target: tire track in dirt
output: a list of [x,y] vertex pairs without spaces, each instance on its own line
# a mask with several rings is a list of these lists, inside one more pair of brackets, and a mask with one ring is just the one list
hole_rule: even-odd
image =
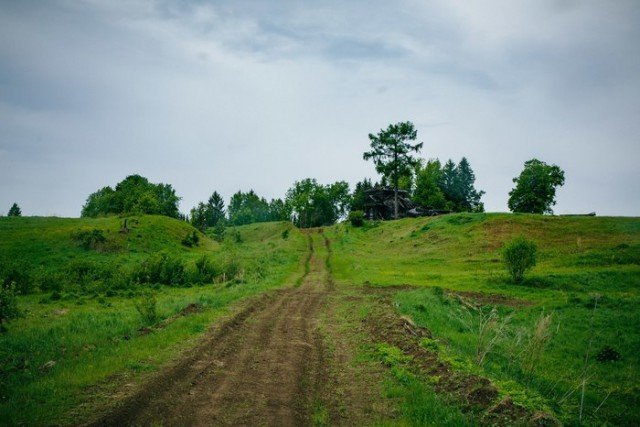
[[186,358],[154,379],[136,394],[124,401],[113,411],[94,423],[94,425],[304,425],[311,424],[311,408],[326,380],[326,369],[324,365],[322,340],[317,329],[318,314],[323,307],[331,284],[325,259],[319,259],[313,251],[309,261],[310,267],[300,287],[281,290],[261,299],[225,324]]

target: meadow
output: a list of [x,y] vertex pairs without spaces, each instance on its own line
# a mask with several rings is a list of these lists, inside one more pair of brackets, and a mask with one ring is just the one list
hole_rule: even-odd
[[[424,344],[452,367],[490,378],[502,392],[519,404],[534,410],[553,413],[564,423],[632,425],[640,423],[639,399],[640,299],[640,220],[633,218],[555,217],[535,215],[486,214],[459,214],[440,217],[369,223],[359,229],[343,223],[327,231],[333,242],[332,267],[335,281],[343,286],[384,287],[391,289],[396,310],[431,332],[434,338]],[[539,248],[538,264],[521,285],[512,284],[501,261],[501,249],[504,243],[521,234],[534,241]]]
[[[336,382],[330,398],[360,394],[353,387],[366,387],[365,397],[382,409],[379,421],[363,418],[361,422],[467,425],[480,421],[492,408],[473,409],[464,396],[448,395],[441,384],[454,378],[486,378],[498,390],[501,397],[534,414],[547,414],[567,425],[637,425],[640,421],[640,351],[640,220],[633,218],[567,217],[509,214],[457,214],[434,217],[367,223],[357,228],[347,222],[306,233],[286,221],[230,227],[219,243],[211,228],[204,235],[183,221],[152,215],[125,217],[111,217],[92,219],[33,218],[0,218],[0,272],[16,284],[19,316],[3,325],[7,330],[0,334],[0,418],[4,424],[75,424],[89,421],[194,348],[213,326],[262,294],[286,287],[299,287],[315,262],[326,259],[326,269],[314,272],[318,283],[327,283],[327,299],[319,323],[327,350],[327,367]],[[417,356],[382,338],[394,330],[401,315],[405,324],[426,331],[419,345],[429,353],[429,363],[442,363],[462,376],[445,378],[416,370]],[[536,242],[538,263],[521,284],[512,283],[501,260],[503,244],[520,235]],[[328,421],[330,402],[318,400],[312,418],[320,425]],[[349,412],[348,402],[339,402],[342,411]]]
[[[199,233],[187,223],[161,216],[127,217],[128,232],[123,232],[124,218],[113,217],[96,219],[24,218],[0,218],[0,264],[19,281],[18,286],[26,295],[18,296],[19,317],[7,324],[7,332],[0,334],[0,418],[4,424],[48,424],[52,420],[64,424],[75,424],[100,411],[117,397],[193,347],[216,320],[230,314],[240,301],[295,281],[303,272],[303,256],[307,251],[307,238],[289,223],[274,223],[236,227],[220,244]],[[77,235],[99,229],[106,239],[88,246]],[[157,277],[168,284],[146,283],[143,274],[159,273]],[[182,241],[197,232],[199,243],[190,247]]]

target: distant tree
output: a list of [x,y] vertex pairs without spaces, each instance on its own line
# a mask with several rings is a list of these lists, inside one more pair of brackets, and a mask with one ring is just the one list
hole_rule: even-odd
[[105,187],[90,195],[82,209],[81,217],[95,217],[103,215],[131,213],[136,214],[153,214],[164,215],[175,218],[179,218],[178,204],[180,200],[170,184],[152,184],[145,178],[139,175],[131,175],[116,185],[115,190],[110,187]]
[[412,168],[417,164],[418,160],[411,155],[412,152],[418,152],[422,147],[424,143],[411,144],[410,141],[414,141],[417,137],[417,133],[412,122],[402,122],[389,125],[386,130],[380,130],[377,135],[369,134],[369,138],[371,142],[371,151],[365,152],[363,155],[364,160],[372,159],[376,167],[376,171],[384,177],[389,179],[394,189],[394,217],[398,219],[398,191],[400,184],[401,178],[410,174]]
[[200,230],[204,232],[207,227],[207,206],[203,202],[199,202],[197,206],[191,209],[190,214],[190,223],[195,227]]
[[279,199],[272,199],[269,203],[268,212],[269,221],[289,221],[291,216],[291,209],[283,200],[278,198]]
[[555,205],[555,200],[556,188],[563,185],[565,180],[564,171],[556,165],[549,165],[537,159],[532,159],[524,163],[524,169],[518,177],[512,180],[517,185],[509,193],[508,207],[512,212],[535,213],[541,214],[553,212],[551,206]]
[[248,224],[256,222],[262,222],[269,221],[269,204],[264,198],[260,198],[252,189],[246,193],[239,191],[232,196],[228,208],[228,214],[230,225],[239,225]]
[[446,209],[452,210],[456,210],[456,203],[460,198],[456,184],[457,184],[457,170],[455,162],[449,159],[442,169],[441,188],[446,201]]
[[365,178],[362,182],[357,182],[354,190],[351,196],[351,200],[349,210],[352,211],[365,211],[366,191],[372,189],[373,187],[370,179]]
[[206,218],[206,222],[208,227],[212,227],[216,225],[218,221],[219,221],[225,217],[225,206],[224,201],[221,195],[215,190],[209,198],[207,204]]
[[22,213],[20,207],[16,204],[18,203],[13,203],[8,212],[7,216],[12,217],[17,217],[22,216]]
[[484,211],[484,207],[480,200],[485,191],[477,191],[474,186],[475,180],[475,175],[466,157],[463,157],[456,168],[455,186],[458,198],[457,203],[457,211]]
[[464,211],[469,212],[484,212],[484,207],[480,200],[485,191],[477,191],[474,186],[475,180],[475,175],[467,159],[463,157],[457,166],[450,158],[442,168],[440,160],[429,160],[425,166],[419,165],[416,169],[416,185],[413,199],[417,204],[436,209],[446,209],[458,212]]
[[304,228],[315,227],[333,224],[342,216],[346,213],[350,201],[348,184],[342,181],[329,185],[319,185],[315,179],[308,178],[301,181],[295,182],[293,187],[288,190],[285,203],[290,207],[293,218],[293,222],[299,227]]
[[432,159],[427,162],[425,166],[419,165],[416,172],[416,186],[413,199],[417,204],[434,209],[445,209],[446,205],[446,200],[441,187],[441,183],[443,179],[443,173],[440,161],[437,159]]

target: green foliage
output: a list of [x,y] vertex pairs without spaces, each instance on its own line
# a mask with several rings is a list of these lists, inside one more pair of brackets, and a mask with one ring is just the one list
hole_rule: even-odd
[[214,227],[217,223],[225,218],[224,202],[220,194],[214,191],[214,193],[209,198],[206,204],[201,202],[195,207],[191,209],[190,220],[191,224],[203,232],[209,227]]
[[135,308],[142,318],[143,322],[147,325],[153,325],[158,321],[159,317],[157,311],[157,300],[155,295],[151,292],[145,292],[138,300],[134,302]]
[[175,218],[179,218],[178,203],[180,199],[170,184],[152,184],[145,178],[139,175],[131,175],[116,185],[115,190],[110,187],[105,187],[90,195],[82,209],[81,217],[95,217],[113,214],[123,214],[127,213],[140,214],[159,214]]
[[416,188],[414,194],[414,200],[417,204],[434,209],[444,209],[459,212],[484,212],[484,207],[480,200],[485,191],[477,191],[474,186],[475,180],[475,175],[467,159],[463,157],[457,166],[450,158],[443,167],[438,159],[430,160],[423,166],[419,164],[416,168]]
[[7,215],[9,217],[18,217],[22,216],[22,213],[20,207],[16,204],[18,203],[13,203],[13,204],[10,208]]
[[532,159],[524,163],[524,168],[520,175],[512,180],[517,186],[509,192],[508,206],[511,211],[515,212],[544,214],[545,213],[552,213],[551,206],[555,205],[555,198],[556,188],[563,185],[565,180],[564,171],[556,165],[549,165],[537,159]]
[[208,283],[212,283],[216,275],[217,270],[212,260],[208,256],[204,255],[196,260],[195,265],[195,269],[194,274],[192,278],[192,282],[202,284]]
[[218,242],[222,242],[224,240],[226,229],[226,222],[223,218],[222,220],[218,221],[216,225],[214,226],[213,231],[213,239]]
[[510,275],[515,283],[520,283],[523,281],[525,272],[536,265],[536,259],[537,247],[535,242],[527,240],[525,237],[520,236],[505,245],[502,254],[505,265]]
[[349,214],[348,219],[353,227],[360,227],[364,225],[365,219],[364,212],[359,210],[355,210],[357,211],[351,211]]
[[34,283],[34,278],[29,266],[23,261],[14,261],[0,264],[0,287],[10,288],[11,287],[13,291],[19,294],[25,295],[33,291]]
[[365,178],[362,182],[357,182],[354,190],[351,197],[350,208],[351,211],[359,210],[360,211],[365,211],[366,191],[374,187],[370,179]]
[[261,198],[252,190],[246,193],[240,191],[234,194],[230,201],[228,209],[229,223],[234,226],[262,222],[289,220],[290,214],[290,210],[287,204],[280,199],[274,199],[269,202],[264,198]]
[[418,204],[425,207],[442,210],[446,208],[446,200],[443,192],[441,186],[443,179],[443,173],[440,161],[436,159],[431,159],[424,166],[418,165],[416,169],[416,186],[414,194],[414,201]]
[[199,242],[200,242],[200,238],[197,232],[198,231],[193,230],[192,232],[187,234],[187,236],[181,242],[183,246],[190,247],[198,246]]
[[187,284],[186,268],[182,260],[167,253],[159,253],[152,256],[142,262],[132,273],[132,278],[134,282],[142,284],[162,284],[170,286],[179,286]]
[[87,250],[92,249],[98,249],[101,245],[105,244],[107,240],[104,234],[103,230],[95,228],[91,230],[84,230],[78,231],[73,233],[72,237],[78,242],[81,247]]
[[281,235],[282,239],[286,239],[285,240],[289,238],[289,229],[285,229],[285,231],[284,229]]
[[11,319],[18,317],[21,313],[18,309],[14,283],[7,284],[0,284],[0,332],[5,332],[5,324]]
[[290,206],[293,217],[293,221],[298,227],[305,228],[331,225],[346,213],[350,202],[350,197],[348,183],[341,181],[328,185],[319,185],[315,179],[308,178],[301,181],[295,182],[293,187],[288,190],[286,196],[286,204]]
[[[371,142],[371,150],[363,154],[363,160],[373,160],[377,172],[389,180],[395,190],[399,189],[401,178],[411,174],[413,168],[418,164],[418,160],[411,155],[412,152],[419,152],[424,143],[411,144],[410,141],[414,141],[417,137],[417,131],[412,122],[400,122],[398,124],[390,124],[386,130],[380,130],[377,135],[369,134],[369,138]],[[398,205],[396,199],[395,204],[395,217],[398,218]]]

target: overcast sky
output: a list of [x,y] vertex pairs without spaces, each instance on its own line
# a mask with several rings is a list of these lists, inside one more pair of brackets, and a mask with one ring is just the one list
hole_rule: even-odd
[[423,1],[155,1],[26,1],[0,0],[0,211],[5,215],[14,200],[26,215],[78,216],[87,196],[103,186],[113,185],[135,172],[155,182],[171,183],[182,198],[183,213],[217,189],[227,200],[235,191],[252,189],[266,198],[281,197],[295,180],[313,176],[323,183],[346,179],[353,185],[364,177],[377,178],[373,166],[361,159],[370,144],[367,136],[394,122],[410,120],[416,124],[424,158],[469,158],[488,211],[506,211],[508,194],[525,161],[534,157],[560,166],[566,173],[566,184],[558,193],[555,213],[586,212],[615,215],[640,215],[640,4],[637,0]]

